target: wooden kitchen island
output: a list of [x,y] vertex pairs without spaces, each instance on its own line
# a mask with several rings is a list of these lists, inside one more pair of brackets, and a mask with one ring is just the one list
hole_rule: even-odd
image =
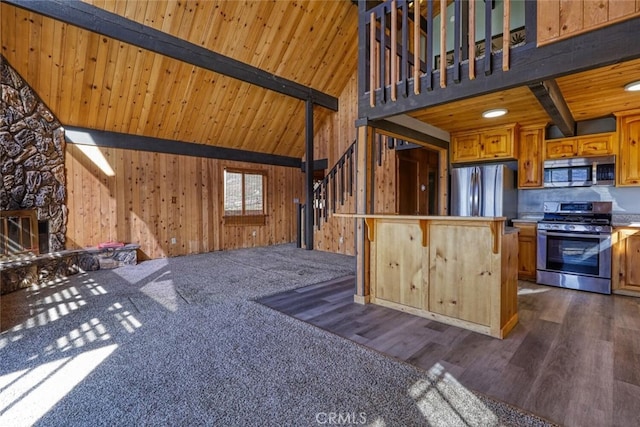
[[369,302],[389,307],[499,338],[505,337],[518,321],[517,298],[518,243],[516,230],[505,231],[505,218],[429,216],[367,215],[350,215],[365,220],[369,244],[368,269],[364,274],[363,296],[356,296],[356,301]]

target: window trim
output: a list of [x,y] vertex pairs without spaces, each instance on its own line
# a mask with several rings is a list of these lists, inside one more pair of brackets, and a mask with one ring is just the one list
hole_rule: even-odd
[[[222,206],[224,225],[251,225],[253,226],[266,225],[267,210],[268,202],[267,192],[268,184],[268,173],[266,170],[258,169],[240,168],[232,167],[223,167],[222,192]],[[237,173],[242,174],[242,213],[238,215],[227,215],[225,207],[226,189],[226,184],[225,173]],[[247,214],[245,211],[245,175],[258,175],[262,176],[262,214]]]
[[[39,254],[39,237],[37,229],[38,225],[36,210],[11,210],[9,211],[0,211],[0,237],[3,241],[2,248],[5,248],[0,253],[0,257],[5,256],[7,257],[27,253],[32,253]],[[11,244],[9,233],[9,224],[8,222],[10,218],[15,218],[19,219],[18,226],[18,230],[20,242],[14,243],[20,245],[21,250],[13,251],[10,250]],[[24,236],[23,219],[28,219],[29,223],[29,242],[24,242]]]

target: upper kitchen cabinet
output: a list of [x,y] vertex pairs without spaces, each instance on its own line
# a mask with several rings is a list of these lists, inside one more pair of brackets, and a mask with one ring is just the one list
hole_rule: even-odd
[[546,141],[546,158],[551,159],[577,157],[599,156],[615,154],[615,133],[604,133],[602,134],[556,139]]
[[617,163],[618,167],[618,171],[617,175],[618,179],[617,185],[624,186],[635,186],[640,185],[640,110],[636,110],[633,115],[618,115],[618,121],[619,143],[619,157]]
[[514,160],[517,154],[517,124],[491,128],[454,134],[453,133],[451,138],[452,152],[451,162],[455,163],[494,160]]
[[545,125],[539,125],[531,127],[521,127],[519,134],[518,177],[518,188],[543,188],[543,182],[544,136]]

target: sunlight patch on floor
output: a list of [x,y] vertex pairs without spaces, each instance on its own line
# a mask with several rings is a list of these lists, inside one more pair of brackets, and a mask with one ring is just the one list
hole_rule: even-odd
[[33,368],[13,372],[0,377],[0,425],[33,425],[69,393],[85,378],[119,347],[116,343],[107,346],[84,352],[72,357],[68,357],[41,364]]
[[416,402],[419,409],[424,416],[429,425],[442,425],[442,420],[449,420],[448,425],[483,426],[498,425],[498,417],[469,390],[460,384],[451,374],[447,373],[441,364],[435,363],[427,373],[427,379],[419,380],[410,387],[409,394]]
[[[178,300],[180,297],[176,290],[172,279],[170,278],[171,274],[169,271],[164,273],[157,279],[143,286],[140,291],[158,303],[171,312],[176,312],[178,309]],[[159,280],[165,277],[168,277],[164,280]]]

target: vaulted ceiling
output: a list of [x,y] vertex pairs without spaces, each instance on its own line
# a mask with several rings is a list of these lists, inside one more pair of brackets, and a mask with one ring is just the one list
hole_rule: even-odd
[[[64,125],[139,135],[296,157],[302,157],[304,150],[305,110],[303,101],[232,78],[7,4],[3,2],[0,7],[2,54],[29,84]],[[151,1],[129,0],[113,1],[85,0],[95,6],[202,47],[327,94],[338,97],[357,68],[357,6],[348,0],[332,1],[299,0],[295,1]],[[329,109],[315,107],[316,127],[332,113]]]

